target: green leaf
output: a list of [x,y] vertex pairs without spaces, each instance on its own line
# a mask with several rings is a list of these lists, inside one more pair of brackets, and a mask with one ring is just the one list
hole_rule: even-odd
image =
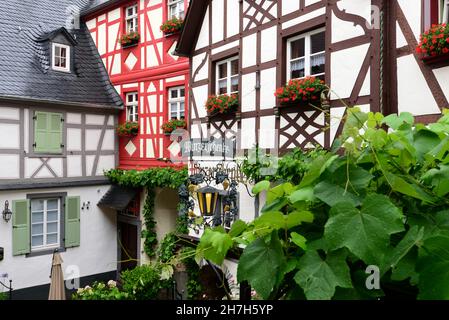
[[430,238],[426,239],[423,245],[419,250],[419,256],[416,269],[419,274],[419,282],[418,287],[420,291],[419,292],[418,299],[445,300],[449,299],[449,233],[445,232]]
[[302,287],[308,300],[328,300],[333,297],[337,286],[345,288],[352,288],[352,285],[348,266],[345,260],[346,255],[342,254],[341,250],[328,254],[325,260],[322,259],[316,251],[307,251],[304,256],[300,258],[298,266],[301,269],[297,273],[294,278],[297,284]]
[[360,200],[357,196],[338,185],[331,183],[327,181],[323,181],[315,186],[314,190],[314,194],[316,197],[330,206],[334,206],[341,202],[348,202],[356,206],[360,205]]
[[435,168],[428,171],[422,176],[422,180],[433,187],[436,194],[441,197],[449,193],[449,166],[445,165],[441,165],[439,169]]
[[295,211],[288,214],[284,214],[278,211],[272,212],[267,212],[263,214],[253,222],[256,227],[264,226],[268,226],[276,230],[283,229],[287,230],[294,227],[299,225],[303,222],[313,222],[313,214],[307,211]]
[[284,196],[285,193],[284,184],[281,184],[268,190],[266,199],[266,203],[269,204],[270,204],[278,199],[279,199]]
[[385,259],[385,262],[381,268],[381,275],[385,274],[390,268],[395,268],[400,261],[416,246],[420,244],[423,239],[424,235],[424,228],[420,228],[417,226],[413,226],[399,243],[387,256]]
[[382,122],[386,124],[393,129],[397,130],[401,128],[404,124],[411,125],[414,123],[414,118],[412,114],[407,112],[402,112],[399,116],[395,114],[392,114],[384,118]]
[[224,232],[224,234],[222,228],[218,228],[214,230],[210,229],[206,229],[203,234],[197,247],[196,254],[196,259],[197,261],[204,258],[213,262],[217,264],[217,265],[221,265],[228,251],[233,245],[233,241],[230,235]]
[[313,188],[311,187],[306,187],[295,191],[290,195],[289,199],[291,203],[295,203],[301,201],[314,201],[315,197],[314,196]]
[[291,241],[299,247],[303,249],[303,250],[307,250],[307,247],[306,242],[307,242],[306,238],[299,234],[295,232],[293,232],[289,235],[291,236]]
[[392,270],[391,279],[395,281],[402,281],[406,280],[410,278],[410,283],[413,285],[417,285],[419,281],[419,275],[415,269],[417,261],[418,251],[416,248],[414,248],[405,256],[404,256]]
[[325,226],[324,236],[331,249],[335,249],[346,247],[354,254],[368,264],[375,264],[380,265],[384,257],[387,252],[390,241],[390,235],[398,232],[403,231],[402,213],[386,196],[374,194],[366,197],[362,205],[362,209],[358,210],[352,203],[348,202],[337,203],[330,211],[330,216]]
[[441,140],[437,134],[429,130],[425,129],[421,130],[419,130],[414,136],[414,146],[420,158],[435,148],[440,144]]
[[389,172],[386,172],[385,175],[393,190],[396,192],[407,195],[420,200],[430,203],[434,203],[434,199],[430,196],[417,185],[409,183],[403,178],[397,175],[395,175]]
[[312,185],[320,176],[332,163],[334,161],[338,158],[338,155],[333,155],[329,153],[329,154],[324,155],[317,158],[312,162],[309,169],[304,176],[300,184],[299,183],[299,188],[304,188],[304,187]]
[[286,262],[281,242],[280,242],[276,231],[274,231],[268,241],[262,238],[257,239],[245,248],[240,258],[237,270],[237,276],[238,282],[248,281],[249,283],[263,299],[267,299],[270,295],[277,281],[279,281],[277,278],[278,273],[283,269]]
[[270,182],[266,180],[265,180],[257,183],[252,189],[252,193],[255,194],[259,194],[261,192],[270,188]]
[[233,238],[236,237],[240,236],[247,228],[248,227],[246,223],[243,221],[239,219],[233,223],[231,228],[229,232],[229,236]]
[[276,199],[270,203],[265,204],[261,211],[263,213],[273,211],[278,211],[285,207],[288,203],[288,199],[286,197],[282,197]]

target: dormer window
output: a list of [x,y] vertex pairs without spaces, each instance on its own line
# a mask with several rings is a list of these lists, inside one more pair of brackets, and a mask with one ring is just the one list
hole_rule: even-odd
[[70,46],[56,43],[53,43],[52,48],[52,69],[58,71],[66,72],[70,72]]

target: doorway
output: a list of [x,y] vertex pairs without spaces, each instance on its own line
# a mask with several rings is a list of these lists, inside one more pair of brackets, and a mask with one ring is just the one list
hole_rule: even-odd
[[139,226],[135,224],[131,224],[123,221],[119,221],[118,226],[118,265],[118,271],[120,272],[125,270],[129,270],[135,268],[138,264],[137,262],[138,258]]

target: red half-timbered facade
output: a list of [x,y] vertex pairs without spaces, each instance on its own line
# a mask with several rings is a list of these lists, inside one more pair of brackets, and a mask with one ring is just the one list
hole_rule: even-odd
[[[86,14],[84,19],[88,27],[112,82],[124,101],[126,109],[119,117],[119,124],[136,121],[139,125],[139,133],[135,135],[120,137],[119,142],[120,158],[119,169],[144,169],[150,167],[168,165],[163,159],[170,158],[170,150],[176,153],[178,146],[160,129],[164,122],[174,118],[187,119],[188,89],[189,60],[175,56],[173,52],[177,44],[179,33],[165,34],[160,28],[163,23],[175,16],[182,19],[189,0],[134,0],[132,1],[105,1]],[[124,35],[138,33],[138,43],[125,43],[121,41]]]

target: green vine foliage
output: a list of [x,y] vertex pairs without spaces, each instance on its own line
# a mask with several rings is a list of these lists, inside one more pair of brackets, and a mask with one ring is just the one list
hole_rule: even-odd
[[154,217],[154,213],[155,195],[154,189],[148,189],[146,197],[142,214],[144,219],[145,229],[141,231],[141,236],[144,240],[144,251],[149,258],[153,258],[156,254],[155,249],[157,242],[157,234],[155,230],[156,225],[156,221]]
[[[380,298],[449,299],[449,114],[446,110],[438,122],[427,125],[415,124],[413,116],[407,113],[385,117],[379,113],[362,113],[359,108],[350,108],[347,112],[344,129],[333,150],[296,156],[306,169],[295,173],[290,170],[286,177],[291,180],[260,181],[253,189],[254,193],[266,192],[266,202],[259,217],[249,224],[238,220],[227,233],[223,228],[206,229],[196,250],[196,260],[204,258],[220,265],[227,253],[238,245],[243,245],[244,249],[238,264],[237,277],[239,282],[247,281],[263,299],[373,299]],[[379,289],[376,288],[376,274],[379,280]]]

